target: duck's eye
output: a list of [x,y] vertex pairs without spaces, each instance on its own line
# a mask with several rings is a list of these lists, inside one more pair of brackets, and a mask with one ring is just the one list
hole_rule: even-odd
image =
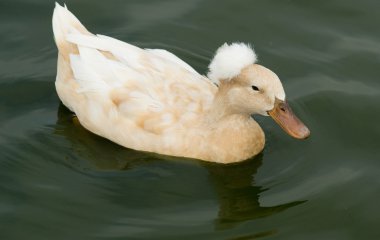
[[252,89],[255,91],[259,91],[259,88],[256,86],[252,86]]

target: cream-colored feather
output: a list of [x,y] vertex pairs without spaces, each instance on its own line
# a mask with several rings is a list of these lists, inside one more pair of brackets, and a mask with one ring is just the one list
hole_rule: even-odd
[[[252,69],[259,74],[263,74],[271,81],[262,87],[282,93],[283,89],[276,75],[259,65],[238,66],[240,74],[232,76],[234,80],[223,83],[218,87],[205,77],[196,72],[193,68],[170,52],[159,49],[143,49],[107,36],[92,34],[65,8],[57,4],[53,16],[53,27],[56,43],[59,50],[57,72],[56,87],[59,97],[66,106],[76,113],[81,124],[89,130],[128,148],[170,155],[202,159],[208,161],[227,163],[241,161],[257,154],[263,149],[265,140],[263,131],[250,116],[250,109],[259,113],[263,110],[244,106],[251,101],[244,94],[251,94]],[[271,94],[263,103],[263,108],[274,104],[275,95]],[[214,76],[218,76],[217,69],[212,68]]]

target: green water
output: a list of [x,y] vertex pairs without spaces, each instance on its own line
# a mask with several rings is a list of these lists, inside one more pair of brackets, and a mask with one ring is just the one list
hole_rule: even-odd
[[282,80],[290,103],[298,115],[311,128],[312,136],[304,142],[291,139],[269,118],[257,118],[267,134],[267,144],[263,153],[256,158],[239,165],[223,166],[176,159],[168,159],[123,148],[88,132],[73,121],[71,113],[61,106],[54,87],[57,51],[54,44],[51,27],[51,16],[55,2],[43,0],[0,0],[0,240],[26,239],[82,240],[93,239],[224,239],[229,240],[274,239],[380,239],[380,150],[379,102],[380,98],[380,60],[379,1],[369,0],[360,1],[348,0],[322,1],[291,0],[229,1],[225,0],[161,1],[116,1],[67,0],[66,4],[91,31],[115,37],[141,47],[162,48],[172,51],[203,74],[215,49],[224,42],[241,41],[253,43],[261,63],[276,72]]

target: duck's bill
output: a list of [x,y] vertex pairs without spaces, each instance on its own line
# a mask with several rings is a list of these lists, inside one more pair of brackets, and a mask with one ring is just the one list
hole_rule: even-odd
[[272,110],[268,111],[268,114],[281,126],[283,130],[289,134],[291,136],[298,139],[303,139],[307,138],[310,134],[309,130],[300,119],[297,118],[290,107],[286,101],[284,101],[276,99],[274,108]]

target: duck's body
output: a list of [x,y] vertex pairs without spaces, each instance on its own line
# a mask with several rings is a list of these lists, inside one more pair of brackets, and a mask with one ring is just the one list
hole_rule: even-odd
[[[128,148],[169,155],[201,159],[208,161],[224,163],[238,162],[250,158],[263,150],[265,139],[264,134],[259,125],[250,117],[250,112],[238,111],[227,102],[226,94],[230,95],[227,82],[217,87],[212,81],[196,72],[193,68],[174,55],[164,50],[142,49],[109,37],[91,34],[66,8],[57,5],[53,17],[53,27],[55,38],[59,51],[56,84],[57,92],[63,104],[76,114],[81,124],[90,131]],[[265,72],[263,67],[256,65],[255,67]],[[244,69],[247,73],[251,70]]]

